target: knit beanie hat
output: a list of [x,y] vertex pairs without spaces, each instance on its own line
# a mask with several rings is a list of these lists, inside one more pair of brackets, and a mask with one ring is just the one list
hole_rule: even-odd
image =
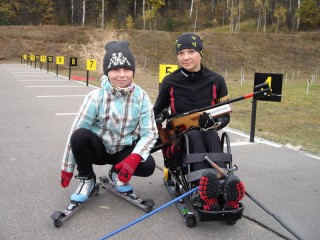
[[177,53],[182,50],[185,49],[193,49],[198,52],[199,52],[202,57],[203,55],[203,47],[202,40],[198,35],[191,33],[184,33],[177,38],[176,43],[176,51]]
[[134,73],[135,71],[135,61],[132,53],[129,47],[129,42],[127,41],[110,41],[112,42],[108,42],[105,46],[106,52],[103,61],[103,71],[106,76],[110,70],[118,68],[124,68],[131,69]]

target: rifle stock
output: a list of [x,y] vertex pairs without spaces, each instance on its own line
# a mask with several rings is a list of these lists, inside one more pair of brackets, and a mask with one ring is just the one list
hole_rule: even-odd
[[224,106],[217,107],[202,111],[200,111],[176,118],[170,119],[168,122],[170,129],[175,129],[181,126],[184,126],[184,129],[188,129],[192,127],[199,127],[199,121],[200,115],[204,112],[206,112],[211,115],[212,118],[217,118],[221,116],[225,115],[233,111],[229,104],[225,104]]
[[168,120],[166,126],[167,124],[167,128],[163,128],[162,124],[157,124],[158,131],[160,139],[163,143],[167,143],[171,144],[175,142],[177,138],[177,131],[180,132],[184,130],[189,129],[192,127],[199,127],[199,121],[200,116],[203,112],[207,112],[209,114],[214,118],[217,118],[223,115],[230,113],[232,110],[231,106],[227,104],[227,105],[222,106],[219,108],[209,109],[205,111],[201,111],[192,113],[178,118],[173,118]]

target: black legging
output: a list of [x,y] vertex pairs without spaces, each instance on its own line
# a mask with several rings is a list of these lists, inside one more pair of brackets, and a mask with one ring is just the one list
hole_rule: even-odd
[[[90,176],[93,172],[93,164],[98,165],[103,165],[107,164],[116,165],[133,152],[134,146],[129,146],[118,152],[114,154],[108,154],[106,151],[101,139],[97,137],[94,133],[87,129],[80,128],[72,133],[70,141],[72,150],[77,165],[77,169],[79,173],[79,176]],[[152,175],[155,169],[155,162],[153,157],[150,154],[146,161],[140,163],[134,173],[135,176],[146,177]]]
[[[216,131],[210,131],[212,130],[202,132],[198,129],[194,129],[185,133],[188,137],[189,143],[189,153],[197,153],[218,152],[222,152],[222,148],[219,135]],[[192,170],[196,170],[200,169],[209,168],[211,167],[209,163],[205,161],[201,162],[192,164],[191,169]],[[223,162],[216,162],[220,167],[224,167],[227,165]],[[183,146],[184,153],[186,151],[185,146]],[[184,140],[181,141],[184,142]]]

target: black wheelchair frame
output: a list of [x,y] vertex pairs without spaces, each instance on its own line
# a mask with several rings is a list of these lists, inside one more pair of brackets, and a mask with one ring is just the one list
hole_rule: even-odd
[[[181,138],[185,141],[186,152],[182,157],[183,164],[180,166],[173,167],[168,164],[168,159],[164,158],[164,184],[173,199],[182,195],[197,187],[198,183],[197,183],[205,169],[191,171],[191,165],[198,162],[210,160],[208,161],[217,162],[222,161],[226,163],[227,169],[224,169],[227,174],[234,174],[233,171],[237,170],[237,166],[232,164],[232,157],[229,137],[227,133],[223,132],[220,139],[221,147],[221,152],[217,153],[189,153],[189,140],[187,134],[182,134]],[[230,225],[234,225],[238,219],[241,219],[244,208],[243,204],[239,201],[239,209],[233,210],[205,211],[203,209],[202,202],[199,197],[198,191],[194,191],[193,193],[182,199],[178,202],[176,204],[185,222],[188,227],[193,227],[196,225],[197,219],[201,222],[212,221],[225,221]],[[222,177],[219,181],[223,185],[226,179]],[[226,152],[224,152],[224,146],[226,143]]]

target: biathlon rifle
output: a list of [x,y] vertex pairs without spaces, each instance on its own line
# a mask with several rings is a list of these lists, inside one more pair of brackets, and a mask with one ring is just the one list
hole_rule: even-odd
[[[200,115],[204,112],[210,114],[212,118],[216,118],[229,113],[233,111],[229,103],[231,103],[246,99],[256,96],[257,98],[266,96],[271,93],[271,89],[267,83],[263,83],[255,86],[254,88],[254,92],[232,99],[199,109],[197,109],[170,117],[166,112],[161,114],[160,118],[157,118],[157,123],[159,135],[160,139],[163,144],[171,144],[175,142],[179,133],[181,133],[182,128],[184,131],[193,127],[199,127],[199,121]],[[162,123],[167,120],[166,124],[166,128],[162,128]]]

